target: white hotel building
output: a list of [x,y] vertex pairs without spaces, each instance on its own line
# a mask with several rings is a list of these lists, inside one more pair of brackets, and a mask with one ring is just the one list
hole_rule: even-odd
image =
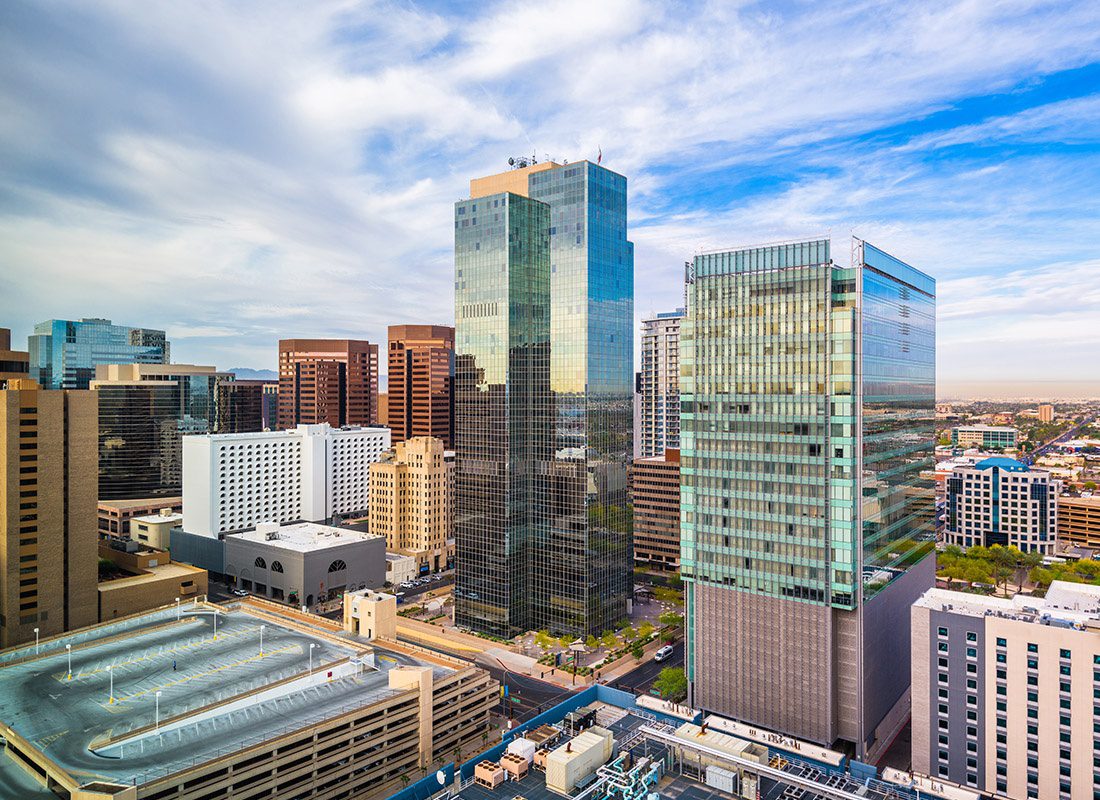
[[183,437],[183,529],[191,534],[215,537],[228,532],[250,529],[263,522],[322,521],[337,515],[365,513],[368,507],[369,466],[390,448],[390,429],[381,427],[354,427],[334,428],[324,423],[298,426],[288,430],[257,433],[198,435]]

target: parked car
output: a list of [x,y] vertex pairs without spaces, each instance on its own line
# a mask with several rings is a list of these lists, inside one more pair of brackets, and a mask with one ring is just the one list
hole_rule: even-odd
[[239,597],[245,597],[249,596],[249,592],[240,588],[236,588],[231,591],[232,595]]
[[674,649],[671,645],[665,645],[656,651],[654,658],[655,661],[660,662],[665,660],[673,655]]

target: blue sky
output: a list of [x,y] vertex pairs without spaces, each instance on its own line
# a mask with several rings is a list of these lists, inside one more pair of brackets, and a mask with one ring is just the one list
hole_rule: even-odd
[[630,234],[636,245],[636,313],[640,316],[680,305],[682,265],[700,247],[741,245],[828,233],[844,259],[853,232],[934,275],[939,283],[939,373],[941,385],[1021,379],[1060,382],[1100,379],[1100,3],[1093,1],[662,3],[628,0],[493,3],[333,2],[6,2],[0,8],[0,320],[19,342],[40,319],[91,316],[169,330],[175,361],[271,368],[279,336],[347,336],[383,341],[388,323],[452,322],[452,204],[467,193],[467,178],[504,169],[507,156],[534,153],[573,160],[596,157],[630,178]]

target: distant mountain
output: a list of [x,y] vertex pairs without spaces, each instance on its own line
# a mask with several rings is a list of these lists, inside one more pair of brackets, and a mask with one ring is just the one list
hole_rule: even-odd
[[278,381],[278,375],[276,371],[265,369],[258,370],[249,368],[238,367],[228,370],[241,380],[253,380]]

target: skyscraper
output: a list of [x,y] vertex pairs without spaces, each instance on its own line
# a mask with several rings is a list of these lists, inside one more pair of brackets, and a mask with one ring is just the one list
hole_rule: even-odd
[[454,328],[430,325],[394,325],[388,329],[388,366],[387,421],[395,443],[417,436],[428,436],[440,439],[449,448],[453,439],[453,416]]
[[378,346],[365,340],[285,339],[279,341],[279,372],[278,427],[285,430],[300,424],[327,423],[335,428],[347,425],[369,426],[377,424],[378,368]]
[[[472,328],[469,291],[473,269],[487,268],[506,275],[512,263],[537,249],[538,230],[512,231],[500,203],[525,196],[547,211],[529,211],[528,219],[546,214],[549,251],[547,262],[527,258],[526,269],[549,272],[549,396],[527,411],[513,406],[511,413],[533,415],[541,431],[541,414],[550,411],[553,436],[549,461],[537,466],[536,496],[526,499],[535,521],[527,530],[527,582],[522,594],[527,616],[508,621],[515,629],[544,628],[567,634],[583,634],[611,628],[626,615],[632,588],[630,533],[626,473],[632,454],[633,244],[626,239],[627,179],[600,166],[584,161],[566,165],[546,162],[471,181],[471,199],[456,204],[456,321],[460,340]],[[459,591],[468,557],[463,539],[463,445],[456,431],[459,483],[458,515]],[[481,359],[494,354],[521,318],[508,313]],[[501,290],[478,285],[489,298],[491,314],[501,314]],[[463,339],[456,344],[456,360],[477,355]],[[488,246],[502,256],[490,267],[479,253]],[[541,459],[541,440],[531,456]],[[492,274],[478,274],[478,279],[492,281]],[[501,533],[483,535],[508,540]],[[476,628],[477,614],[467,616]],[[477,507],[467,502],[467,515]],[[456,405],[465,399],[456,391]]]
[[33,333],[28,339],[31,375],[44,389],[86,389],[95,377],[97,366],[107,364],[167,364],[170,360],[170,347],[164,331],[115,325],[108,319],[86,318],[78,321],[64,320],[49,320],[36,325]]
[[215,432],[219,418],[219,400],[225,399],[219,387],[233,380],[233,374],[217,372],[213,366],[124,364],[120,365],[100,365],[90,387],[98,393],[99,427],[99,499],[108,500],[180,496],[182,489],[182,436],[189,434]]
[[909,629],[905,622],[910,604],[933,582],[934,499],[932,481],[920,476],[934,461],[935,349],[935,283],[932,278],[867,243],[855,240],[850,268],[833,263],[828,239],[696,255],[688,280],[689,303],[681,335],[682,570],[687,586],[687,668],[695,706],[818,743],[848,742],[860,758],[877,758],[907,717]]
[[34,641],[36,629],[40,639],[97,622],[97,572],[96,485],[93,479],[96,467],[96,394],[88,391],[49,391],[40,389],[34,381],[25,378],[9,380],[8,389],[0,389],[0,571],[0,648]]
[[213,430],[222,433],[249,433],[264,431],[264,415],[266,398],[273,395],[265,395],[266,387],[264,383],[258,381],[240,382],[233,380],[224,380],[218,383],[216,400],[217,416]]
[[680,324],[686,310],[681,308],[673,312],[664,312],[642,321],[641,346],[641,418],[638,424],[641,434],[640,454],[643,459],[661,456],[666,449],[678,449],[680,424],[679,377],[679,358]]

